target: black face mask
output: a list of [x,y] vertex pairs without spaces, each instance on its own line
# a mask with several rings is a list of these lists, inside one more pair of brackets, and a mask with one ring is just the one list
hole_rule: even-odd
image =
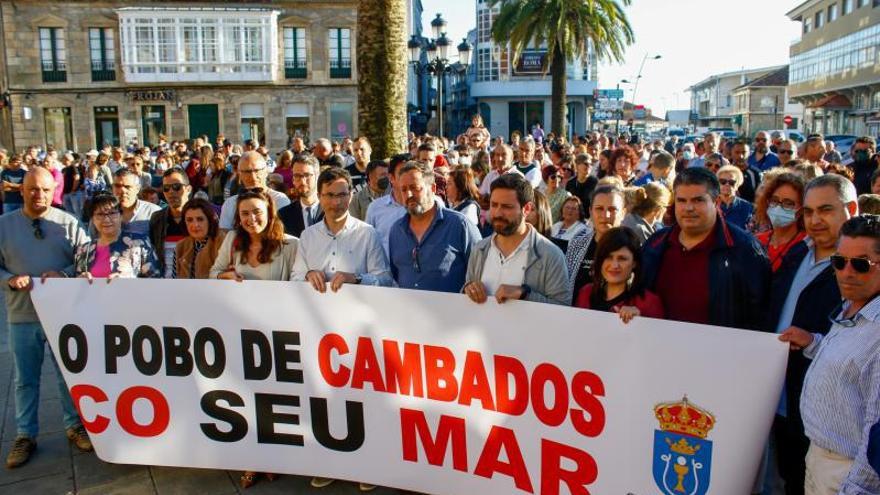
[[854,161],[859,162],[865,162],[869,161],[870,157],[869,151],[865,150],[858,150],[853,153],[853,157]]
[[389,187],[390,183],[390,179],[388,177],[384,177],[379,179],[378,184],[377,184],[380,189],[385,190]]

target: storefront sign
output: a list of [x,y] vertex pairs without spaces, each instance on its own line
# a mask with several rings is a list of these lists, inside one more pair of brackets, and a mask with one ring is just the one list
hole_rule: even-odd
[[144,90],[142,91],[131,91],[129,93],[133,101],[137,102],[152,101],[175,101],[175,92],[172,90]]
[[547,50],[537,50],[535,51],[525,51],[521,54],[514,70],[514,75],[541,75],[546,71],[547,57]]

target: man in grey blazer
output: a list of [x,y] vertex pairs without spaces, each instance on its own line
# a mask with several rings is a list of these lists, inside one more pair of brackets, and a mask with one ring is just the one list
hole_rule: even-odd
[[534,190],[529,182],[517,174],[504,174],[494,181],[490,189],[490,217],[495,234],[476,244],[469,258],[466,281],[462,290],[473,302],[482,303],[491,295],[500,303],[513,299],[564,305],[569,305],[571,295],[564,254],[558,247],[539,233],[525,219],[534,208]]

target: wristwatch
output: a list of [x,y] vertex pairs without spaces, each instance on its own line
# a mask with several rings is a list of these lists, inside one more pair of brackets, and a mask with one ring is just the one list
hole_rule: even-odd
[[519,299],[521,300],[525,300],[530,295],[531,291],[531,289],[529,285],[523,284],[521,287],[522,291],[521,295]]

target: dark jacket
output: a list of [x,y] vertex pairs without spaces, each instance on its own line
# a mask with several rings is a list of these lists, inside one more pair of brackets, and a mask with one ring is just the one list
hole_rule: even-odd
[[169,219],[170,211],[167,207],[153,213],[150,218],[149,223],[149,238],[157,253],[159,272],[164,276],[166,271],[164,251],[164,247],[167,234],[167,230]]
[[[813,333],[827,334],[832,324],[828,317],[841,301],[841,295],[836,280],[833,268],[829,265],[804,288],[798,298],[791,324]],[[801,241],[790,248],[783,258],[779,269],[773,274],[771,288],[770,300],[765,327],[768,332],[775,332],[787,297],[801,263],[809,253],[808,245],[805,241]],[[800,398],[806,373],[811,361],[803,356],[802,351],[790,351],[786,373],[786,387],[787,417],[799,426],[798,430],[803,431],[800,413]]]
[[[719,221],[714,230],[715,244],[710,255],[709,279],[710,295],[710,324],[744,329],[763,330],[769,292],[771,271],[769,261],[762,248],[752,236],[741,229],[723,221],[719,214]],[[655,233],[643,246],[642,254],[646,288],[655,292],[656,281],[665,252],[669,244],[668,239],[673,227],[667,227]]]
[[[306,227],[303,217],[301,202],[298,200],[278,210],[278,216],[281,220],[284,226],[285,233],[293,236],[299,238]],[[324,214],[320,207],[315,221],[323,220]]]

